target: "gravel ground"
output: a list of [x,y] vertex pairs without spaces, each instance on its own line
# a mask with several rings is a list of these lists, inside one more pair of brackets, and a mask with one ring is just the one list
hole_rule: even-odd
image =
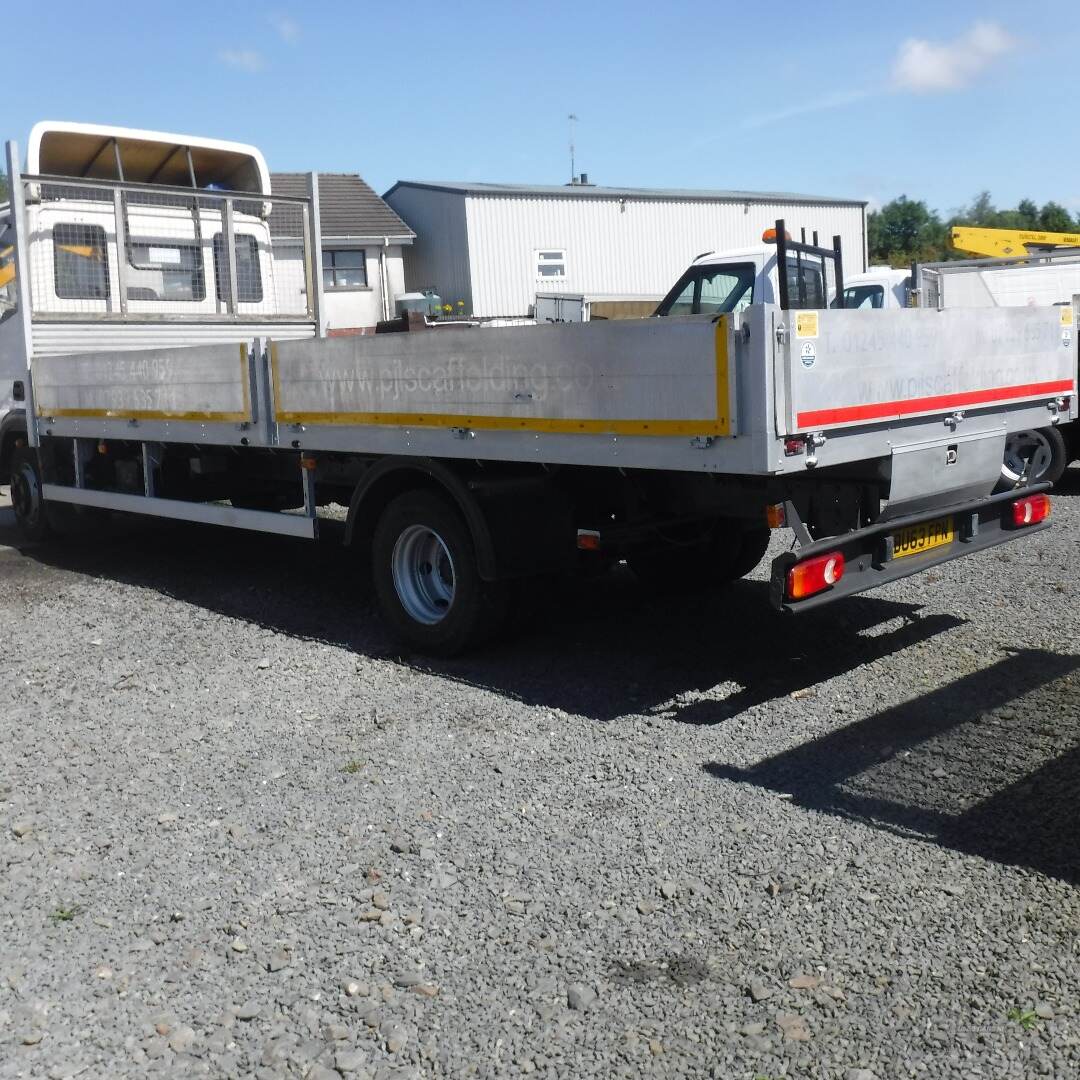
[[191,527],[110,525],[66,542],[19,550],[8,510],[1,510],[0,611],[8,631],[0,690],[0,1077],[618,1077],[988,1078],[1080,1075],[1080,855],[1078,851],[1080,472],[1072,473],[1057,500],[1053,530],[793,621],[771,615],[760,574],[721,598],[659,601],[623,574],[562,590],[521,636],[477,657],[436,664],[397,655],[369,609],[348,588],[349,561],[337,549]]

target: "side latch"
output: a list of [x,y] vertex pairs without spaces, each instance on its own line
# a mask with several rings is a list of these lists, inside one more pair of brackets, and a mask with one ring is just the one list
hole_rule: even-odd
[[808,469],[816,467],[817,463],[817,449],[825,445],[827,438],[824,431],[810,432],[806,437],[806,459],[805,464]]

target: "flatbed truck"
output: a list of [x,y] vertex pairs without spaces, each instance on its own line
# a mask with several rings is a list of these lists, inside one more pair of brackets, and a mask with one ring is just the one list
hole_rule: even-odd
[[793,544],[772,563],[770,596],[779,610],[797,614],[1048,527],[1050,504],[1042,484],[994,494],[1006,436],[1045,417],[1048,405],[1077,416],[1072,308],[871,312],[828,308],[811,282],[816,272],[842,285],[839,249],[779,243],[772,257],[795,265],[777,294],[759,294],[737,310],[711,311],[691,282],[692,312],[671,318],[491,329],[460,328],[329,339],[322,332],[317,183],[307,199],[281,200],[272,193],[262,156],[252,147],[150,132],[47,123],[34,128],[24,169],[14,142],[6,145],[11,203],[4,236],[14,249],[16,298],[0,323],[1,457],[10,477],[17,521],[27,537],[43,538],[59,510],[78,506],[315,539],[326,506],[348,507],[344,534],[391,630],[411,648],[449,655],[491,638],[504,623],[525,582],[624,562],[650,584],[712,590],[751,571],[763,557],[773,528],[790,528]]

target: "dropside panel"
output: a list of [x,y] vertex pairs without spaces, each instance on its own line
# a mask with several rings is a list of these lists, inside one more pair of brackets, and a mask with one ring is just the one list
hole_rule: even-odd
[[1075,412],[1077,357],[1073,307],[922,310],[832,310],[783,313],[788,327],[784,365],[790,390],[784,434],[889,423],[912,418],[1071,396]]
[[233,344],[169,350],[148,350],[125,353],[107,352],[35,358],[32,371],[35,407],[38,419],[117,420],[158,420],[239,423],[253,421],[252,398],[253,377],[247,344]]
[[310,341],[274,342],[272,352],[275,417],[280,423],[309,426],[359,425],[649,437],[724,437],[735,433],[736,380],[731,319],[706,317],[539,326],[534,328],[444,330]]

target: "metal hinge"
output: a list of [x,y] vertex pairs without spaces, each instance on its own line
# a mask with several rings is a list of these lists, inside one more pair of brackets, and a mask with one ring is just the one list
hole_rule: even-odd
[[690,443],[691,447],[697,449],[708,449],[714,444],[715,440],[713,436],[696,436],[691,438]]
[[953,413],[945,417],[943,423],[952,430],[955,430],[963,421],[965,417],[965,412],[961,410]]
[[786,325],[780,323],[776,328],[775,332],[777,345],[784,345],[788,338],[788,333]]
[[806,437],[806,459],[805,464],[807,468],[814,468],[817,463],[817,457],[816,453],[817,449],[825,445],[827,438],[823,431],[810,432]]
[[450,433],[453,438],[462,440],[475,437],[475,432],[470,429],[462,427],[450,427]]

